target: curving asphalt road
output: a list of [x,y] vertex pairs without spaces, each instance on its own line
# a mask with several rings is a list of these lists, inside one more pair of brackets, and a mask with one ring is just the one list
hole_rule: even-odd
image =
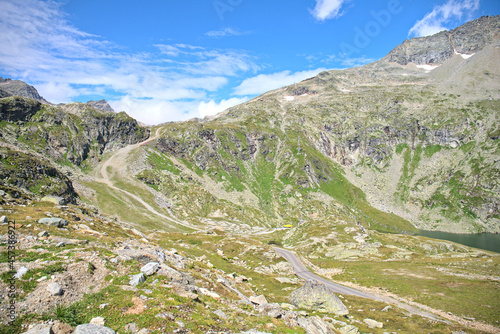
[[296,275],[304,279],[316,281],[322,284],[331,290],[338,293],[345,295],[352,295],[379,301],[384,301],[377,296],[373,295],[351,288],[334,283],[322,277],[316,275],[309,271],[297,258],[293,252],[289,251],[281,248],[275,247],[273,249],[290,263],[293,265]]
[[273,247],[273,249],[290,263],[293,265],[296,275],[304,279],[316,281],[324,285],[333,291],[345,295],[352,295],[374,300],[388,303],[405,310],[412,314],[416,314],[435,321],[450,323],[438,316],[427,311],[410,305],[390,297],[371,294],[367,293],[332,282],[309,271],[300,261],[293,252],[277,247]]

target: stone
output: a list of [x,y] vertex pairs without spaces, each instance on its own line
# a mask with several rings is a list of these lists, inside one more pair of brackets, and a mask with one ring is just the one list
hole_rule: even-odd
[[287,311],[283,316],[282,314],[282,318],[287,326],[292,328],[298,326],[298,313],[293,311]]
[[0,223],[8,223],[8,218],[4,215],[0,217]]
[[116,334],[116,332],[110,328],[93,324],[83,324],[78,326],[77,326],[73,334]]
[[14,276],[14,278],[21,279],[22,279],[23,276],[29,271],[29,269],[23,266],[19,268]]
[[160,313],[155,316],[155,317],[159,318],[166,319],[173,321],[175,320],[175,316],[171,313],[165,312],[161,313]]
[[25,332],[21,334],[54,334],[54,332],[52,330],[52,325],[50,324],[40,324]]
[[52,296],[59,296],[63,295],[63,290],[60,284],[56,282],[55,282],[48,284],[48,285],[46,289]]
[[141,329],[138,333],[137,331],[137,334],[149,334],[150,332],[150,330],[145,328]]
[[383,328],[383,323],[377,321],[372,319],[364,319],[363,321],[368,327],[373,328]]
[[278,318],[284,314],[284,312],[281,308],[279,304],[275,303],[269,303],[265,304],[259,305],[258,310],[259,313],[274,318]]
[[228,319],[228,316],[221,310],[217,310],[213,313],[216,315],[221,319],[226,320]]
[[91,319],[90,324],[98,325],[100,326],[104,326],[105,322],[105,319],[102,317],[96,317]]
[[41,231],[43,232],[38,233],[38,237],[40,238],[44,237],[48,237],[49,235],[50,234],[46,231]]
[[52,326],[52,331],[53,329],[54,334],[70,334],[73,332],[73,328],[68,324],[64,323],[61,322],[56,320]]
[[316,282],[308,280],[302,287],[292,292],[290,296],[290,303],[300,308],[327,313],[331,313],[339,315],[346,315],[349,313],[347,308],[337,296],[329,289],[323,285]]
[[150,276],[157,272],[159,268],[159,263],[155,262],[150,262],[142,267],[141,270],[142,273],[147,276]]
[[68,221],[64,219],[60,218],[40,218],[38,222],[42,224],[53,226],[55,226],[59,228],[64,227],[68,225]]
[[352,325],[347,325],[341,328],[340,329],[340,333],[343,334],[358,334],[359,332],[358,328]]
[[301,317],[298,320],[298,325],[306,330],[308,334],[334,334],[335,332],[332,325],[328,323],[319,317],[317,316],[307,318]]
[[181,284],[186,285],[194,285],[194,280],[192,276],[182,273],[168,266],[162,264],[162,268],[156,273],[159,275],[165,276],[172,282]]
[[258,305],[267,304],[268,302],[263,294],[258,296],[253,296],[249,297],[249,300],[254,304]]
[[125,331],[133,333],[137,333],[139,330],[139,328],[137,324],[135,323],[130,323],[126,325],[125,324],[124,330],[125,328]]
[[130,276],[130,280],[129,284],[133,286],[136,286],[141,283],[145,282],[145,277],[143,273],[139,273],[141,274],[138,274]]
[[216,300],[220,298],[220,295],[216,293],[205,288],[198,288],[198,291],[202,294],[206,296],[212,297],[212,298],[216,299]]

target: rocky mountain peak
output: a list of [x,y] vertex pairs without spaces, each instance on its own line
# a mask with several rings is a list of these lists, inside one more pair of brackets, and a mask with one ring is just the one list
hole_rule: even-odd
[[19,96],[29,98],[35,100],[44,104],[51,104],[40,95],[39,95],[38,91],[32,86],[20,80],[4,79],[0,77],[0,93],[0,97],[4,97],[12,95],[15,96]]
[[434,64],[441,64],[452,57],[456,53],[469,55],[477,52],[481,50],[486,46],[494,43],[500,41],[500,15],[496,16],[485,16],[467,23],[450,31],[443,31],[431,36],[410,39],[405,41],[392,50],[384,59],[389,62],[394,62],[403,65],[413,63],[417,65]]
[[114,110],[108,103],[105,99],[102,99],[98,101],[94,101],[92,100],[87,102],[87,104],[97,109],[104,111],[110,112],[114,112]]

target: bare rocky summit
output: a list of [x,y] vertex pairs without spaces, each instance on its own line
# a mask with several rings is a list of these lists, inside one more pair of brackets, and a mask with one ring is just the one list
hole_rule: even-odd
[[39,95],[38,91],[32,86],[20,80],[4,79],[0,76],[0,97],[5,97],[10,95],[15,96],[19,96],[28,98],[39,102],[45,104],[51,104],[40,95]]
[[452,57],[455,53],[470,55],[481,50],[486,46],[497,40],[500,36],[500,15],[498,16],[484,16],[476,20],[467,23],[450,31],[443,31],[431,36],[419,38],[415,38],[405,41],[390,52],[384,59],[389,62],[393,62],[404,65],[412,63],[419,65],[430,64],[441,64]]

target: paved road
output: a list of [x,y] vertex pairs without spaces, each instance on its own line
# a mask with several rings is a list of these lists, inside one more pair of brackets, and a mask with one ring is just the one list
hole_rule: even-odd
[[381,301],[383,300],[377,296],[373,295],[351,288],[334,283],[326,279],[316,275],[309,271],[297,258],[293,252],[280,248],[276,247],[273,249],[279,254],[284,257],[287,261],[293,265],[296,275],[304,279],[316,281],[322,284],[327,287],[331,290],[338,293],[345,295],[352,295],[374,300]]
[[416,314],[430,319],[436,321],[450,323],[438,316],[427,311],[407,304],[390,297],[371,294],[341,285],[330,281],[322,277],[316,275],[311,272],[301,263],[293,252],[281,248],[275,247],[273,249],[279,254],[284,257],[287,261],[293,265],[296,275],[302,278],[319,282],[335,292],[345,295],[352,295],[383,302],[389,303],[407,311],[411,314]]

